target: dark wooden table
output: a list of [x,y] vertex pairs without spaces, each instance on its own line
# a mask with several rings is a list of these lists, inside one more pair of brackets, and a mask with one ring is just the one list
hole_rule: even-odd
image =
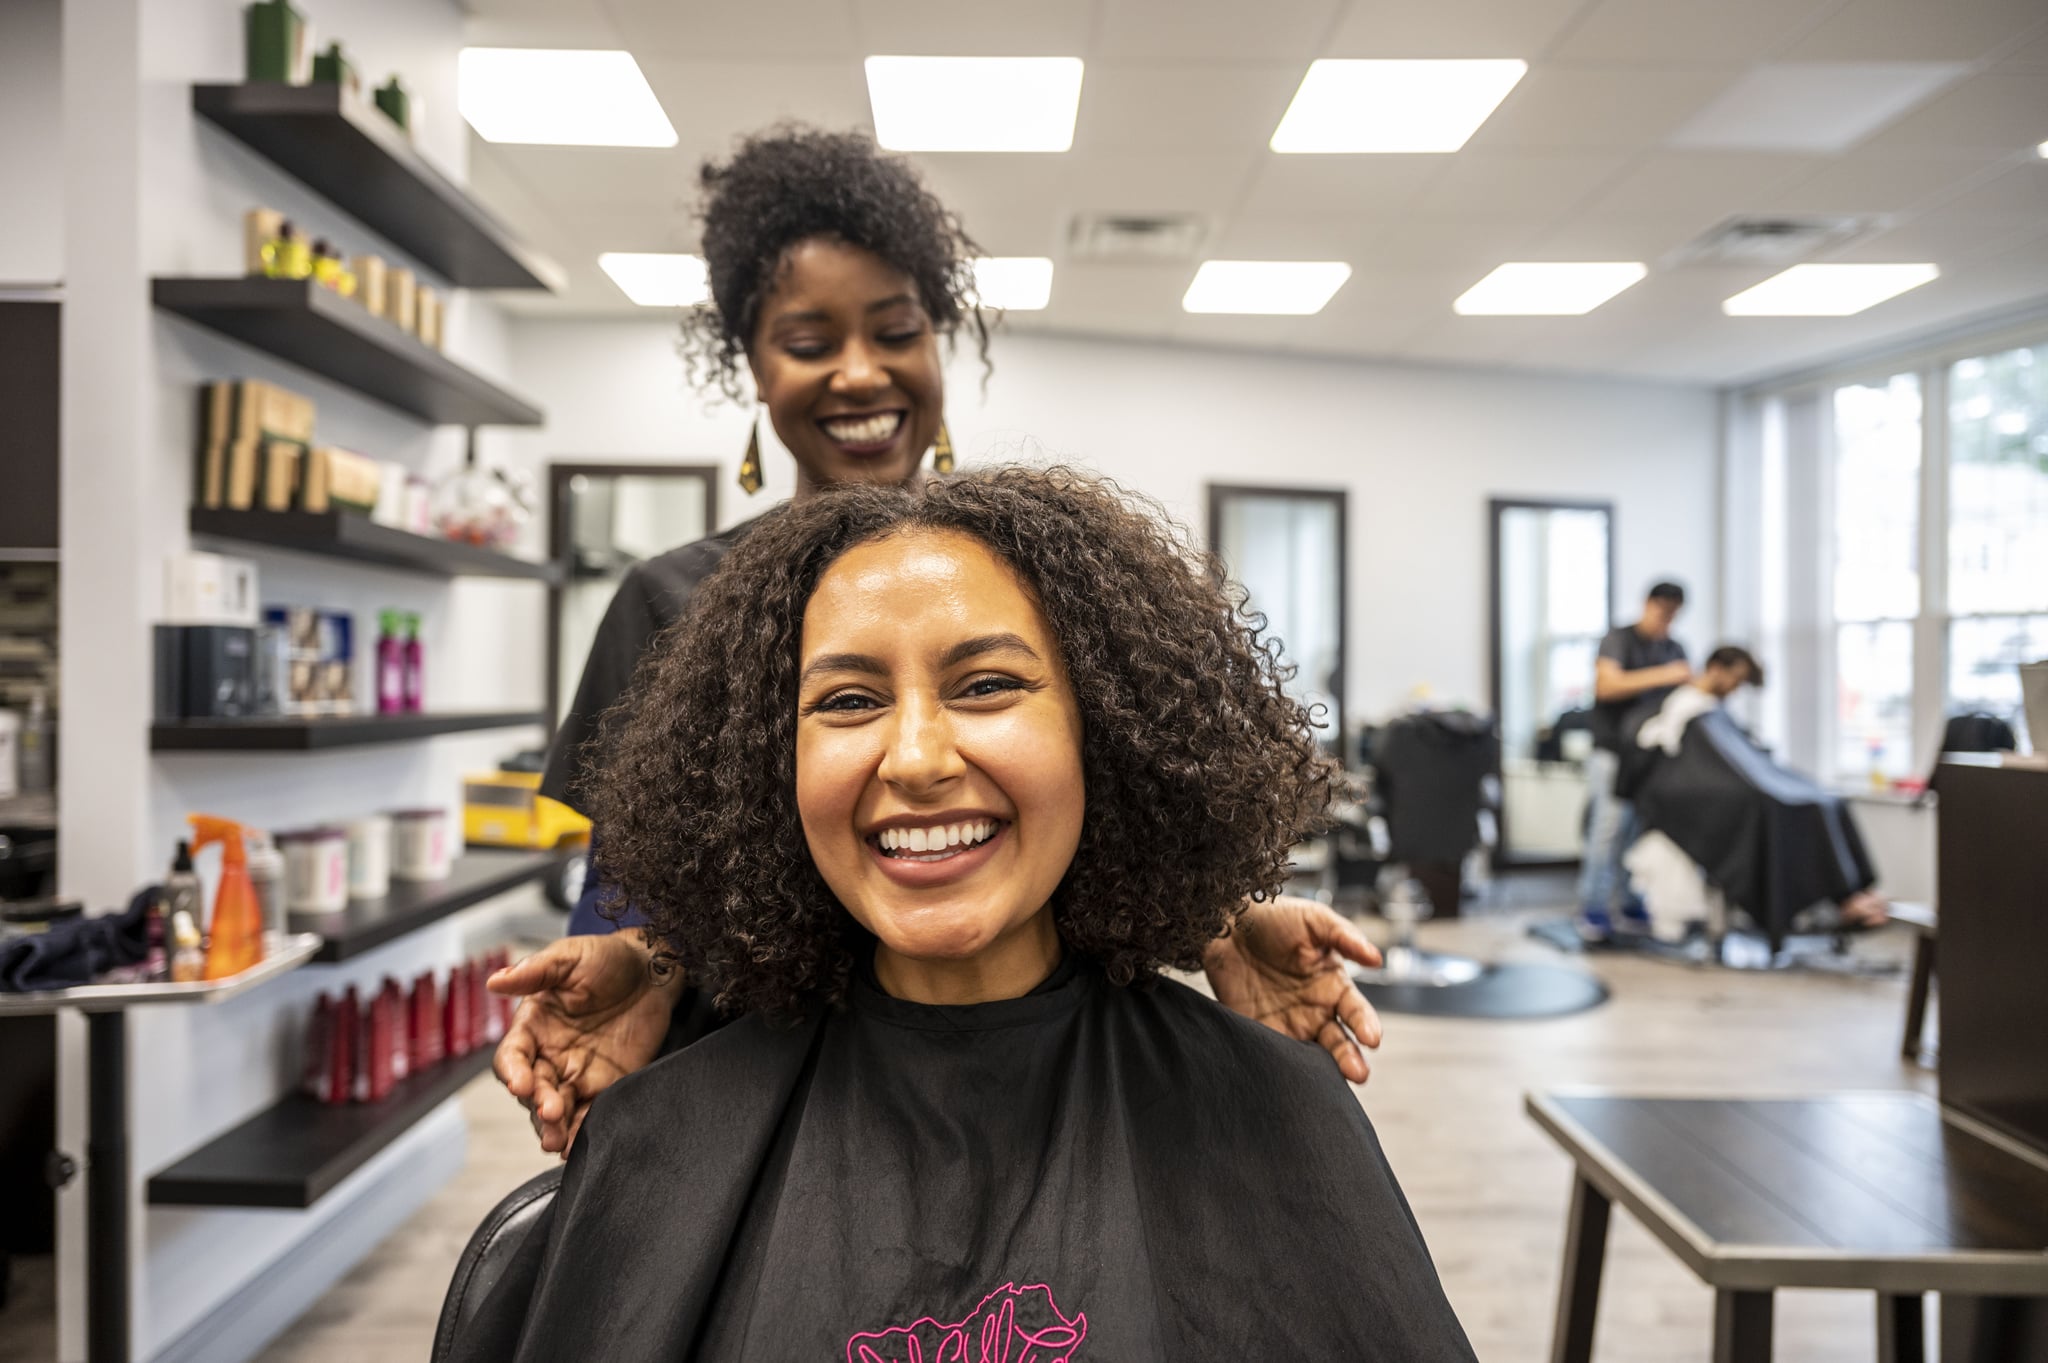
[[1666,1099],[1580,1091],[1528,1096],[1526,1110],[1574,1158],[1576,1169],[1551,1363],[1589,1363],[1610,1206],[1619,1202],[1715,1292],[1714,1363],[1765,1363],[1770,1358],[1774,1291],[1783,1288],[1853,1289],[1877,1294],[1879,1353],[1884,1363],[1917,1363],[1923,1356],[1922,1294],[1933,1291],[1979,1298],[2048,1297],[2048,1159],[1919,1093],[1853,1093],[1794,1099]]

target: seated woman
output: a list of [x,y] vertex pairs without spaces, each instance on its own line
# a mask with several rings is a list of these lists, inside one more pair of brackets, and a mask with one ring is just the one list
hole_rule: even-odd
[[1005,470],[916,486],[843,489],[765,516],[705,583],[613,721],[599,794],[606,881],[647,914],[670,956],[741,1019],[613,1086],[593,1103],[546,1226],[483,1306],[458,1358],[1012,1363],[1224,1359],[1469,1360],[1473,1357],[1366,1116],[1327,1052],[1236,1016],[1157,971],[1192,966],[1250,895],[1278,891],[1291,845],[1318,824],[1339,780],[1256,628],[1174,532],[1107,486],[1070,471]]
[[1886,903],[1871,889],[1877,877],[1847,802],[1842,796],[1775,762],[1721,707],[1743,685],[1763,686],[1764,668],[1746,648],[1723,644],[1708,657],[1698,676],[1660,702],[1624,719],[1624,733],[1633,735],[1618,786],[1635,800],[1644,835],[1629,852],[1627,862],[1662,937],[1703,914],[1711,921],[1718,900],[1745,909],[1777,947],[1802,912],[1824,901],[1836,904],[1838,927],[1872,927],[1887,921]]

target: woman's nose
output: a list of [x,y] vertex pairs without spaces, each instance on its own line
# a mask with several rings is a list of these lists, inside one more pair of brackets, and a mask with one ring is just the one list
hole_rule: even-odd
[[942,707],[933,700],[911,700],[898,705],[894,729],[884,753],[879,774],[884,781],[914,795],[928,792],[961,775],[967,767],[955,744],[952,727]]
[[848,396],[861,396],[873,393],[887,386],[889,379],[886,369],[880,364],[872,349],[863,341],[855,340],[844,346],[841,363],[833,375],[831,386],[836,393]]

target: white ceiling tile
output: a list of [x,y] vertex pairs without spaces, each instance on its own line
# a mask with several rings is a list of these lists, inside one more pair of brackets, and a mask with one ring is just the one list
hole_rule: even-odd
[[1065,261],[1057,266],[1049,308],[1032,316],[1035,323],[1048,327],[1106,330],[1113,334],[1150,327],[1154,334],[1164,334],[1181,315],[1179,305],[1194,272],[1194,265],[1128,265]]
[[1746,63],[1763,57],[1840,0],[1624,0],[1596,0],[1543,56],[1552,62],[1632,65],[1665,62],[1684,64],[1718,62]]
[[1083,56],[1090,36],[1093,0],[940,0],[851,0],[856,36],[868,55],[1024,56]]
[[2012,49],[2000,57],[1997,68],[2001,70],[2010,68],[2029,69],[2048,69],[2048,23],[2043,28],[2039,34],[2030,39],[2018,41]]
[[1877,133],[1863,145],[1864,150],[1884,153],[1950,149],[1996,155],[2024,151],[2048,139],[2048,82],[2034,71],[1990,71],[1968,79]]
[[1230,218],[1203,248],[1202,254],[1209,259],[1342,260],[1354,263],[1369,258],[1372,242],[1388,228],[1386,220],[1345,217],[1280,216],[1238,216]]
[[1661,151],[1648,156],[1587,204],[1588,213],[1630,217],[1693,215],[1704,223],[1754,211],[1782,187],[1811,176],[1819,164],[1816,158],[1781,154],[1692,151]]
[[1060,210],[1069,158],[1057,155],[927,154],[912,156],[928,186],[958,215],[967,231],[994,254],[1052,254],[1063,225]]
[[2037,28],[2043,17],[2040,0],[1851,0],[1776,55],[1786,60],[1853,61],[1930,60],[1977,60]]
[[1768,63],[1752,69],[1674,132],[1668,144],[1675,147],[1830,152],[1843,151],[1960,79],[1968,69],[1963,63],[1830,63]]
[[1265,148],[1288,105],[1306,67],[1300,64],[1153,66],[1098,61],[1087,66],[1075,139],[1075,150]]
[[1449,158],[1435,155],[1327,156],[1266,154],[1242,211],[1256,215],[1350,216],[1387,219],[1407,212],[1432,182],[1446,171]]
[[1222,213],[1237,204],[1264,152],[1251,147],[1234,150],[1168,153],[1107,152],[1071,155],[1065,159],[1065,177],[1060,193],[1060,204],[1071,211],[1090,213],[1154,214],[1180,212]]
[[2037,158],[2020,163],[1943,203],[1935,210],[1963,219],[2028,222],[2048,229],[2048,162]]
[[1780,189],[1763,201],[1764,212],[1835,215],[1903,212],[1985,174],[1982,162],[1941,156],[1885,156],[1858,154],[1827,163],[1809,177]]
[[1432,0],[1425,5],[1406,0],[1354,0],[1321,55],[1338,58],[1537,58],[1587,0]]
[[641,58],[641,68],[684,144],[725,155],[739,136],[767,129],[780,121],[795,120],[834,130],[872,130],[871,115],[862,69],[854,62],[679,61],[668,57]]
[[861,53],[848,0],[747,0],[743,3],[713,3],[703,0],[603,0],[614,23],[637,58],[664,57],[693,61],[729,57],[762,60],[795,60],[830,57],[857,59],[869,54]]
[[463,34],[465,45],[530,48],[611,49],[623,46],[623,40],[598,0],[473,0],[464,6]]
[[1430,215],[1466,214],[1478,217],[1552,218],[1573,208],[1618,174],[1628,162],[1628,153],[1489,152],[1468,150],[1453,157],[1444,174],[1434,181],[1415,203],[1415,212]]
[[1564,150],[1627,149],[1654,145],[1723,90],[1733,77],[1726,70],[1672,67],[1611,68],[1536,64],[1467,144],[1469,150],[1541,148]]
[[1304,70],[1319,48],[1339,8],[1341,0],[1264,0],[1252,11],[1240,0],[1102,0],[1097,38],[1091,56],[1117,60],[1148,61],[1298,61]]
[[1629,217],[1580,213],[1550,227],[1533,245],[1527,258],[1533,260],[1635,260],[1653,264],[1696,237],[1704,226],[1696,216],[1657,215]]
[[1410,215],[1388,225],[1371,241],[1368,263],[1380,267],[1429,266],[1467,270],[1467,288],[1495,266],[1507,260],[1526,258],[1528,249],[1543,236],[1544,222],[1471,218],[1435,218]]
[[1191,314],[1183,312],[1174,323],[1169,333],[1173,339],[1189,343],[1267,349],[1283,349],[1300,335],[1304,319],[1296,316],[1277,316],[1254,314]]

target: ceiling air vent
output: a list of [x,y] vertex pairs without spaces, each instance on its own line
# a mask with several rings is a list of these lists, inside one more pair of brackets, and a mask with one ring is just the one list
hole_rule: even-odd
[[1884,228],[1885,220],[1875,215],[1795,217],[1737,217],[1725,221],[1674,253],[1673,264],[1750,265],[1787,265],[1803,261],[1823,251],[1833,250]]
[[1072,259],[1139,263],[1180,261],[1194,258],[1207,236],[1207,226],[1200,216],[1188,214],[1158,215],[1129,215],[1107,214],[1077,216],[1069,230],[1069,251]]

